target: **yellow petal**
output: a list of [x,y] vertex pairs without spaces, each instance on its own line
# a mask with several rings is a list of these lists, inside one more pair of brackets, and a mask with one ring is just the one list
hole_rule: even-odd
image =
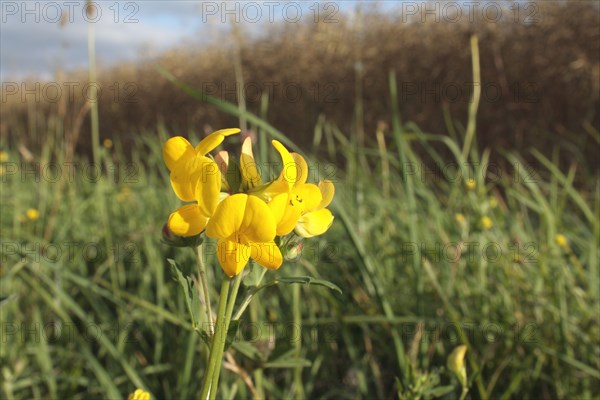
[[248,197],[242,222],[239,230],[241,235],[249,242],[268,242],[273,240],[276,234],[276,224],[275,219],[268,205],[262,200],[255,196],[246,196]]
[[322,202],[318,205],[316,209],[321,209],[327,207],[331,202],[334,196],[335,192],[335,187],[332,181],[328,180],[323,180],[325,181],[320,181],[318,186],[322,196]]
[[256,262],[264,267],[271,269],[278,269],[281,265],[283,261],[283,257],[280,250],[276,244],[273,241],[265,243],[250,243],[251,251],[251,256]]
[[261,188],[251,191],[252,194],[259,197],[269,203],[276,195],[283,194],[288,195],[291,189],[289,183],[283,180],[276,180],[266,184]]
[[280,220],[277,224],[276,234],[280,236],[284,236],[288,234],[293,230],[302,214],[301,208],[292,206],[288,197],[286,201],[286,207],[283,215]]
[[286,207],[288,204],[288,197],[289,197],[287,193],[283,193],[275,196],[272,199],[268,204],[269,208],[270,208],[276,223],[277,224],[282,220]]
[[174,191],[179,198],[184,201],[192,201],[197,200],[196,195],[196,185],[203,174],[215,174],[214,169],[216,165],[213,161],[206,157],[198,155],[181,161],[175,164],[175,168],[171,172],[170,179]]
[[242,182],[242,186],[243,190],[251,189],[261,185],[261,177],[256,165],[252,150],[252,142],[250,137],[247,137],[244,141],[242,147],[242,152],[240,158],[240,167]]
[[282,170],[277,180],[287,182],[289,189],[296,183],[297,177],[297,171],[296,164],[294,159],[286,148],[277,140],[273,140],[272,143],[273,145],[280,154],[283,163]]
[[230,277],[237,275],[241,272],[248,262],[251,255],[251,251],[250,246],[225,239],[220,239],[217,244],[217,257],[225,273]]
[[238,233],[243,220],[247,202],[249,196],[245,194],[235,194],[224,199],[217,207],[212,217],[208,223],[206,229],[206,235],[212,238],[226,239]]
[[202,214],[197,204],[189,204],[181,207],[170,215],[167,223],[170,231],[177,236],[185,236],[183,237],[199,235],[207,224],[208,218],[203,215]]
[[219,196],[221,189],[222,180],[221,179],[221,174],[216,163],[211,161],[202,164],[202,173],[197,181],[195,192],[195,197],[198,201],[199,206],[204,215],[208,217],[212,216],[219,202]]
[[321,203],[322,199],[321,192],[317,186],[313,184],[301,184],[295,186],[292,190],[290,194],[290,203],[295,207],[299,208],[301,214],[314,210]]
[[168,169],[172,171],[176,165],[180,162],[184,161],[196,155],[196,153],[192,145],[184,138],[180,136],[169,138],[163,146],[163,157]]
[[206,137],[197,145],[195,149],[197,153],[201,155],[205,155],[214,149],[221,144],[226,136],[228,136],[239,133],[241,129],[235,128],[227,128],[229,129],[224,129],[214,132]]
[[295,232],[302,237],[307,238],[320,235],[327,231],[333,222],[334,217],[328,209],[323,209],[304,214],[298,221],[298,223],[295,228]]
[[291,153],[292,156],[295,162],[297,171],[297,179],[296,183],[298,184],[302,184],[306,183],[308,176],[308,166],[305,160],[300,154],[296,153]]

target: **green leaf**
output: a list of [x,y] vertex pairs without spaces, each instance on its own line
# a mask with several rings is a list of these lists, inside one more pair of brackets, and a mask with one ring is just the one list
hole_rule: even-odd
[[209,333],[202,329],[195,329],[195,330],[198,334],[203,342],[209,347],[210,347],[211,338],[209,334]]
[[234,159],[230,158],[228,164],[226,175],[226,180],[229,186],[234,193],[238,191],[241,185],[242,180],[241,175],[240,168],[238,164]]
[[253,262],[251,262],[249,267],[249,271],[245,277],[243,278],[243,282],[244,286],[251,287],[258,287],[264,275],[265,268]]
[[342,295],[342,290],[338,286],[331,282],[326,280],[318,279],[313,278],[308,276],[302,277],[290,277],[278,278],[275,282],[275,284],[279,283],[290,284],[299,283],[308,285],[312,285],[323,286],[330,289],[338,292]]
[[225,343],[224,351],[226,351],[231,345],[235,339],[236,336],[239,328],[240,322],[240,320],[231,320],[227,331],[227,335]]
[[263,368],[290,368],[309,367],[313,364],[309,360],[293,355],[296,351],[295,349],[292,349],[279,357],[262,365]]
[[422,393],[426,396],[433,396],[434,398],[438,398],[443,396],[455,390],[454,386],[450,385],[446,385],[448,386],[441,386],[430,389],[427,389]]
[[192,322],[192,326],[195,330],[199,325],[198,317],[200,314],[200,304],[197,290],[195,287],[193,282],[190,277],[184,277],[173,259],[167,259],[171,267],[175,280],[178,281],[183,290],[187,306]]
[[254,345],[247,341],[238,341],[240,342],[235,342],[231,345],[234,349],[248,358],[254,361],[263,362],[266,356]]

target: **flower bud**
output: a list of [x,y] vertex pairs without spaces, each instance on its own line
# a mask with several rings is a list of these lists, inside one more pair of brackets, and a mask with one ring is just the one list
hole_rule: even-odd
[[284,259],[287,260],[296,260],[297,258],[301,256],[303,246],[301,242],[290,242],[285,246]]
[[455,348],[450,354],[447,359],[447,365],[448,369],[454,372],[462,387],[465,388],[467,385],[467,375],[465,362],[464,362],[467,349],[467,345],[460,345]]

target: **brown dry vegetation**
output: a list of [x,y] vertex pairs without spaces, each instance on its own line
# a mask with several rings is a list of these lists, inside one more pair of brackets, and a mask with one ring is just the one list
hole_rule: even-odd
[[[592,161],[598,146],[590,131],[599,128],[600,20],[597,6],[592,1],[568,4],[538,3],[535,22],[524,24],[525,12],[517,19],[506,9],[502,23],[493,23],[479,19],[473,23],[462,17],[461,23],[404,22],[399,14],[363,11],[360,19],[341,16],[338,23],[287,24],[269,28],[262,37],[241,39],[241,57],[249,110],[258,114],[260,106],[259,93],[270,94],[267,119],[301,145],[310,144],[317,119],[323,115],[348,135],[363,128],[370,142],[378,122],[388,122],[390,112],[388,73],[395,70],[398,82],[401,112],[404,121],[414,121],[425,131],[443,133],[449,131],[443,117],[446,109],[459,126],[465,119],[471,92],[469,84],[472,80],[469,34],[476,31],[480,44],[483,94],[478,116],[478,138],[480,146],[511,148],[535,146],[549,152],[555,144],[563,144],[570,159]],[[187,84],[234,102],[235,79],[231,41],[229,37],[209,47],[176,49],[151,62],[119,66],[100,71],[99,79],[103,88],[119,83],[121,96],[116,102],[113,93],[102,95],[100,106],[101,137],[126,137],[155,129],[162,122],[170,133],[177,134],[217,127],[237,125],[237,121],[210,106],[191,99],[164,79],[155,68],[155,61]],[[68,137],[73,137],[86,111],[81,97],[68,104],[62,102],[27,104],[17,101],[7,101],[2,110],[2,135],[34,147],[45,140],[42,136],[28,137],[23,132],[47,131],[51,115],[59,116]],[[82,123],[78,149],[85,150],[88,145],[87,123]],[[85,72],[77,72],[60,79],[85,81]],[[364,123],[356,125],[357,106],[362,102]],[[132,82],[135,92],[129,97],[124,85]],[[415,88],[422,88],[424,92],[414,93]]]

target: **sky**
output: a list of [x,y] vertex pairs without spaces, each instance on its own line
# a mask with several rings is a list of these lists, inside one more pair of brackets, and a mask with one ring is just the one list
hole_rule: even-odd
[[[89,16],[85,12],[85,0],[0,0],[0,81],[7,82],[30,78],[51,79],[58,69],[69,71],[88,68],[87,44],[89,27],[93,26],[98,66],[110,66],[125,61],[133,61],[158,55],[170,48],[189,45],[200,46],[205,43],[218,43],[229,37],[233,22],[240,22],[246,35],[260,35],[265,24],[297,23],[301,17],[311,20],[317,15],[333,23],[341,13],[353,14],[359,8],[375,7],[398,16],[399,23],[406,22],[407,15],[414,19],[439,18],[451,23],[458,4],[476,4],[473,11],[487,13],[492,24],[496,5],[505,1],[475,0],[444,1],[408,0],[259,0],[220,1],[194,0],[95,0]],[[534,3],[521,1],[519,18],[529,19]],[[426,10],[438,6],[433,15]],[[465,11],[461,18],[469,17]],[[510,18],[515,15],[503,15]]]
[[[94,1],[91,15],[85,15],[84,1],[74,0],[42,1],[14,1],[0,0],[0,78],[1,82],[28,77],[50,79],[58,68],[69,70],[87,68],[87,45],[89,25],[93,25],[96,42],[97,63],[102,66],[110,66],[122,61],[134,60],[159,54],[170,48],[188,43],[199,45],[217,40],[225,36],[236,19],[246,27],[245,32],[258,32],[261,24],[282,23],[294,23],[300,17],[314,17],[315,13],[334,19],[338,12],[353,12],[357,5],[356,1],[247,1],[184,1],[178,0]],[[390,5],[397,2],[379,2]]]

